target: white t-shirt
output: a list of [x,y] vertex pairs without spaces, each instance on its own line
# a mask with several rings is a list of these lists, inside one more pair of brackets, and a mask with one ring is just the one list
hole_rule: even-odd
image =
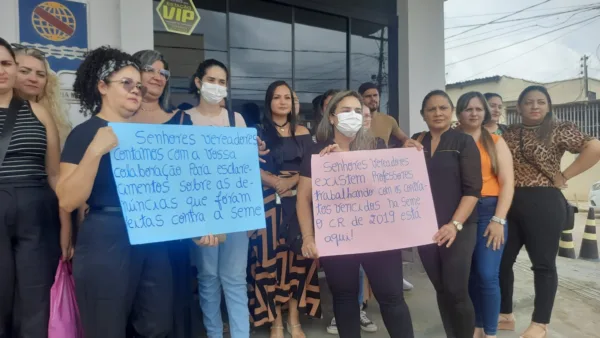
[[[193,125],[202,126],[211,126],[228,127],[230,126],[229,121],[228,113],[226,109],[222,108],[220,114],[213,117],[208,116],[204,115],[199,112],[194,108],[191,109],[184,112],[189,115],[192,121]],[[235,127],[246,127],[246,123],[241,114],[234,112],[235,122]]]

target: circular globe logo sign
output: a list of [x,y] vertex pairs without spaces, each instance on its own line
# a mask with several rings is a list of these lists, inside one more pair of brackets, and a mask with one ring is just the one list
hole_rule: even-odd
[[67,40],[72,37],[76,29],[76,19],[72,12],[64,5],[56,2],[43,2],[35,8],[32,14],[32,24],[36,32],[45,39],[55,42],[61,42]]

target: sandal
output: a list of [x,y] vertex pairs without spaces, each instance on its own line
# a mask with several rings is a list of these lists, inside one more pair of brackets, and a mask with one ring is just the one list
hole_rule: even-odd
[[498,322],[498,330],[513,331],[515,331],[516,321],[516,320],[513,314],[503,315],[505,314],[500,314]]
[[[287,326],[287,331],[292,337],[293,338],[306,338],[306,336],[302,329],[301,328],[301,324],[298,324],[292,325],[288,323]],[[293,333],[296,332],[296,334]]]
[[[271,332],[270,337],[271,338],[283,338],[285,337],[284,332],[284,327],[280,325],[281,326],[272,325],[270,329]],[[276,331],[278,332],[275,332]]]
[[[520,337],[521,338],[546,338],[547,336],[547,325],[532,322],[529,327]],[[528,332],[536,328],[539,329],[543,330],[538,334],[534,334]]]

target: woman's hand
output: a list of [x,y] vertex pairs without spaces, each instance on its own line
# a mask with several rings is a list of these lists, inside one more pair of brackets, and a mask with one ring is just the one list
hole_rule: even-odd
[[90,145],[90,149],[97,155],[102,156],[109,152],[118,145],[118,140],[116,135],[110,126],[106,127],[103,127],[98,130],[92,141]]
[[417,148],[418,151],[420,151],[424,148],[423,147],[421,143],[417,141],[412,139],[408,139],[403,145],[403,148]]
[[293,177],[278,177],[275,187],[275,188],[277,192],[281,197],[283,195],[292,189],[296,184],[296,178],[292,176]]
[[555,175],[553,182],[556,188],[561,189],[565,189],[568,187],[567,180],[563,174],[561,173],[563,172],[560,172]]
[[319,257],[318,250],[316,246],[315,240],[313,235],[309,235],[311,236],[304,236],[303,238],[302,253],[305,258],[314,259],[318,259]]
[[218,246],[219,242],[219,240],[216,236],[212,235],[205,235],[207,236],[203,236],[199,239],[195,240],[196,244],[200,246],[214,247]]
[[497,251],[503,245],[505,240],[504,235],[504,226],[496,222],[491,221],[485,231],[483,236],[488,238],[486,246],[489,248],[492,244],[492,250]]
[[267,155],[270,151],[267,147],[266,143],[263,141],[261,139],[258,135],[256,138],[258,147],[259,159],[260,162],[265,163],[266,163],[266,161],[259,157]]
[[339,145],[337,144],[331,144],[333,145],[328,145],[328,146],[321,150],[320,155],[322,157],[326,155],[327,154],[334,152],[339,152],[341,151]]
[[442,226],[434,236],[433,241],[439,245],[437,246],[443,246],[447,241],[446,247],[449,248],[453,243],[455,239],[457,234],[457,230],[453,223]]
[[60,243],[62,255],[62,260],[64,261],[68,261],[72,259],[74,255],[74,248],[72,247],[71,234],[71,229],[69,229],[61,228],[60,235]]

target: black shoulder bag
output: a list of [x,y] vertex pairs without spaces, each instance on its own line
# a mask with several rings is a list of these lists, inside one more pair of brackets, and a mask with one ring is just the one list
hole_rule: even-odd
[[0,138],[0,165],[2,164],[6,155],[11,139],[18,112],[23,103],[22,101],[18,99],[13,97],[10,103]]
[[[566,206],[566,219],[562,221],[564,222],[563,229],[566,230],[572,230],[574,227],[574,223],[575,213],[578,212],[578,208],[572,205],[567,201],[566,197],[561,193],[564,199],[564,202]],[[529,164],[537,170],[541,174],[545,177],[551,182],[554,182],[554,178],[549,175],[536,163],[525,156],[524,149],[523,132],[523,128],[521,127],[519,136],[520,148],[521,155],[525,160]]]

